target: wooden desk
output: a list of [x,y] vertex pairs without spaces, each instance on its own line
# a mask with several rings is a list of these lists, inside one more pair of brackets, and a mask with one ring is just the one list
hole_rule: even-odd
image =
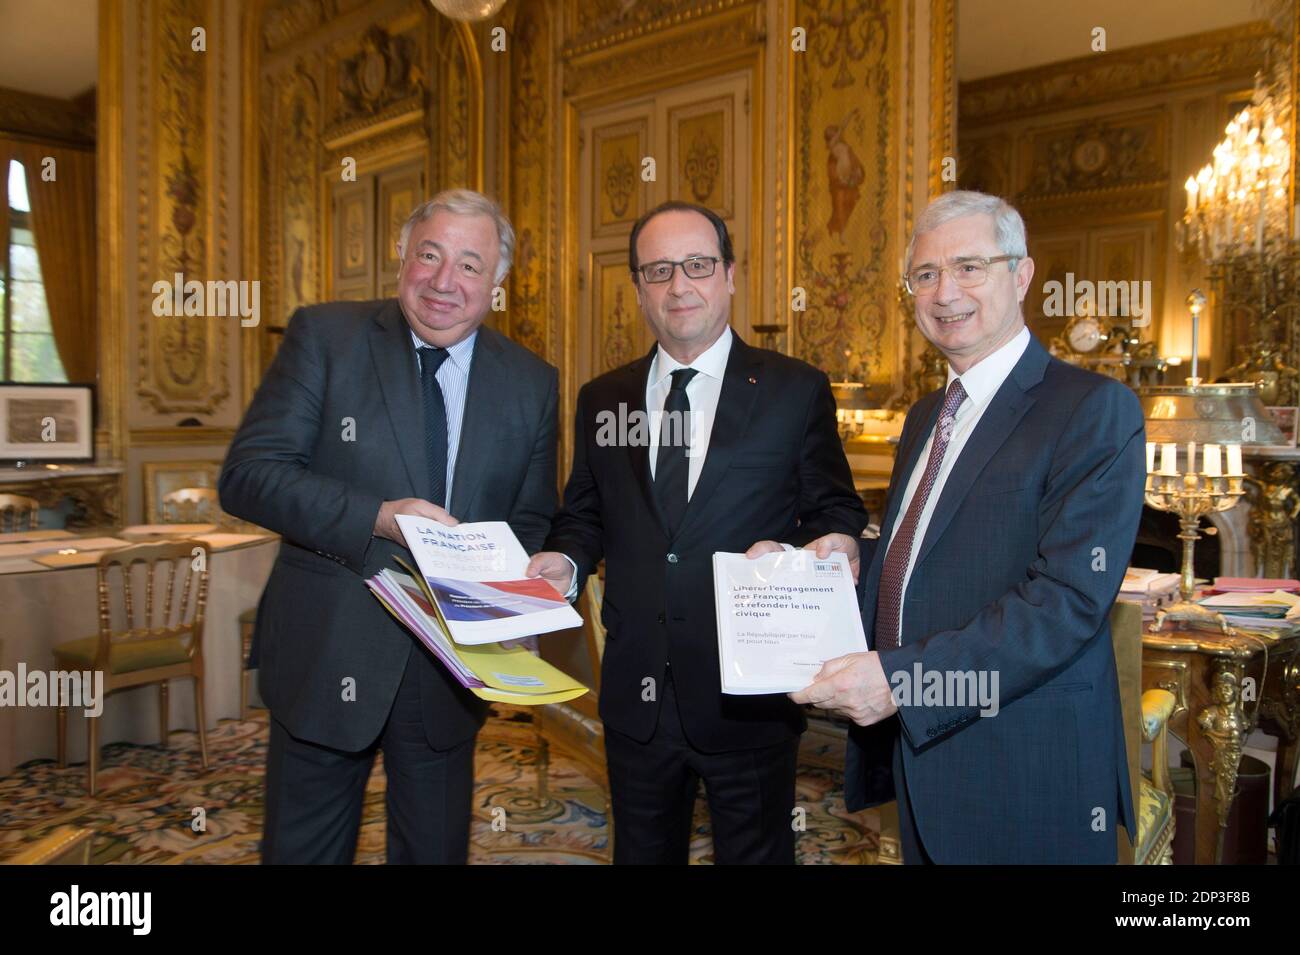
[[[0,670],[14,674],[21,662],[28,672],[54,670],[53,647],[60,642],[97,633],[98,621],[95,565],[52,568],[24,558],[0,558]],[[258,534],[255,539],[212,546],[208,561],[210,575],[204,635],[205,711],[210,731],[219,719],[241,719],[240,690],[244,675],[238,617],[241,613],[257,604],[280,548],[277,535],[242,525],[235,530]],[[56,756],[56,721],[51,707],[0,706],[0,776],[28,760]],[[146,686],[116,693],[103,708],[100,741],[157,744],[159,695],[156,688]],[[178,680],[169,692],[170,726],[174,729],[195,729],[192,681]],[[68,754],[70,762],[84,761],[86,740],[83,710],[69,709]],[[90,536],[121,536],[121,527],[94,531]],[[55,542],[75,546],[78,538]]]
[[1223,833],[1236,792],[1238,768],[1247,736],[1256,728],[1279,739],[1273,783],[1274,804],[1291,794],[1300,748],[1300,628],[1290,633],[1261,634],[1238,631],[1228,634],[1209,631],[1175,631],[1143,634],[1142,689],[1167,688],[1178,700],[1168,727],[1186,743],[1194,758],[1196,779],[1196,823],[1194,857],[1197,864],[1221,863]]

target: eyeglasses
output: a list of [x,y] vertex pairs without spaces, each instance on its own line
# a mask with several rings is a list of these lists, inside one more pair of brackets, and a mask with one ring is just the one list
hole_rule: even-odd
[[993,257],[974,257],[961,259],[952,266],[938,267],[925,267],[914,270],[904,275],[904,282],[908,292],[913,295],[934,290],[938,285],[943,272],[949,272],[958,286],[965,288],[982,286],[987,280],[990,265],[1005,261],[1015,262],[1019,257],[1008,255]]
[[636,269],[646,283],[659,284],[670,281],[676,268],[680,266],[684,274],[689,278],[697,280],[713,276],[718,259],[713,257],[693,257],[685,260],[675,262],[666,260],[652,262],[641,265]]

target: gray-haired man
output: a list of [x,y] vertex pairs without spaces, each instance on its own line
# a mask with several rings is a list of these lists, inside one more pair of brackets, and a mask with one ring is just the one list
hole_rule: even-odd
[[225,510],[282,534],[284,542],[256,615],[262,692],[272,712],[262,859],[267,862],[352,862],[366,784],[377,749],[383,749],[387,779],[388,862],[462,862],[467,861],[475,736],[486,712],[377,602],[362,583],[404,551],[394,514],[414,514],[445,522],[505,520],[529,552],[541,548],[555,507],[557,372],[551,365],[483,325],[495,287],[510,269],[514,232],[496,204],[478,193],[453,189],[416,208],[401,232],[398,299],[364,303],[338,302],[298,310],[230,448],[219,483]]

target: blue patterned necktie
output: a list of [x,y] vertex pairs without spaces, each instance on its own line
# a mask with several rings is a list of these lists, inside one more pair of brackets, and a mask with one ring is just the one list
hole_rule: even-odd
[[427,501],[446,508],[446,472],[448,449],[446,410],[444,397],[436,376],[438,370],[450,355],[445,348],[420,347],[418,351],[420,359],[425,427],[425,447],[430,489]]

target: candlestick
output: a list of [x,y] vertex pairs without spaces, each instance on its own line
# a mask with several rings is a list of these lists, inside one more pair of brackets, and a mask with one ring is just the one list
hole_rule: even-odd
[[1166,443],[1162,445],[1161,454],[1161,464],[1160,473],[1163,475],[1176,475],[1176,457],[1177,451],[1176,444],[1172,443]]
[[1211,443],[1204,446],[1203,453],[1203,471],[1206,476],[1213,477],[1221,477],[1221,449],[1219,445]]
[[1240,477],[1244,474],[1242,467],[1242,450],[1240,444],[1226,444],[1228,471],[1227,469],[1228,476]]
[[1196,462],[1196,442],[1192,441],[1187,443],[1187,465],[1184,473],[1189,475],[1197,473]]

